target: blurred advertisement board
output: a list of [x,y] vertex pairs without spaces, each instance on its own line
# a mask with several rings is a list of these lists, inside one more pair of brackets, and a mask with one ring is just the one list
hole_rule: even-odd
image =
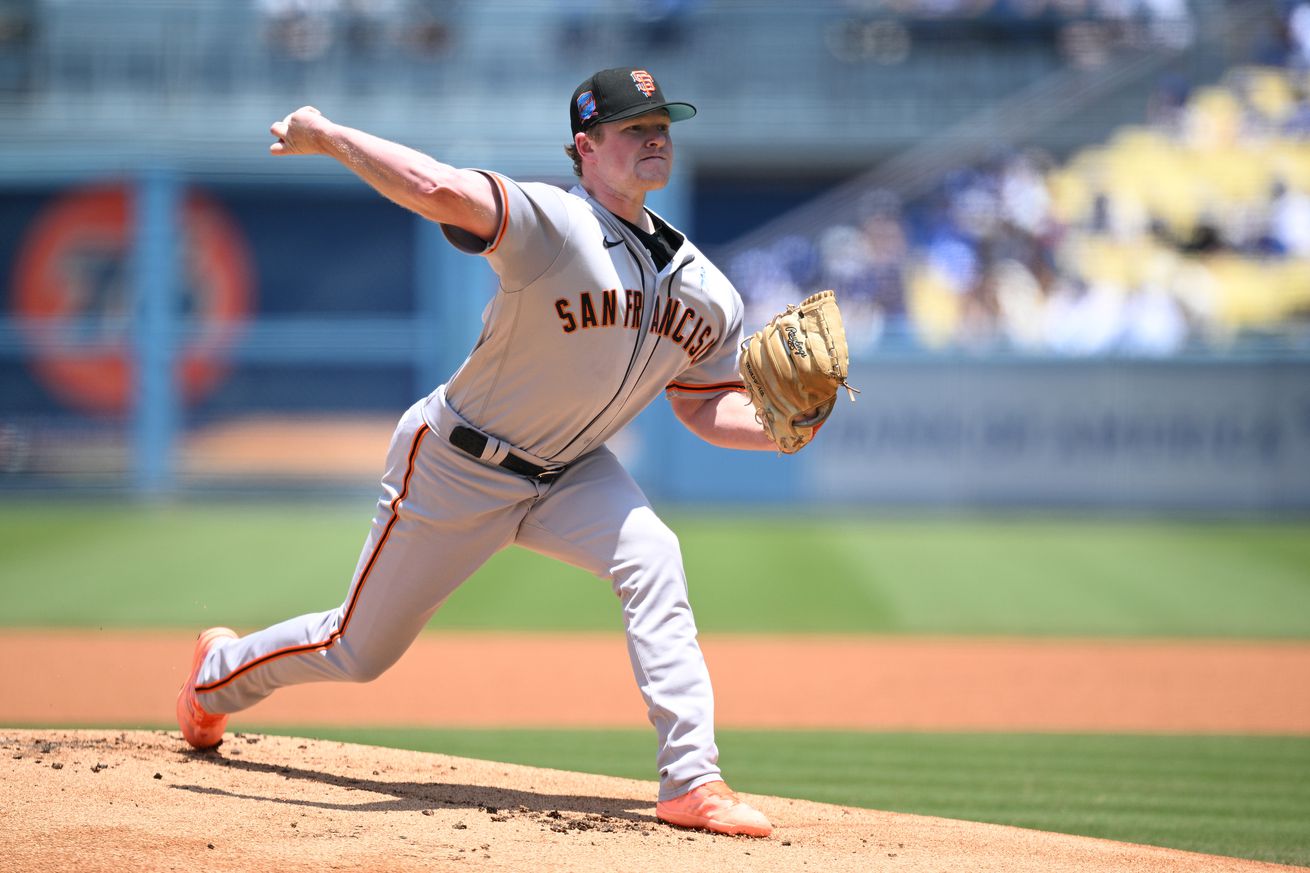
[[851,381],[864,391],[856,404],[841,403],[812,452],[805,496],[875,503],[1052,505],[1233,510],[1310,507],[1310,362],[1190,361],[1163,361],[959,361],[867,361],[857,365]]

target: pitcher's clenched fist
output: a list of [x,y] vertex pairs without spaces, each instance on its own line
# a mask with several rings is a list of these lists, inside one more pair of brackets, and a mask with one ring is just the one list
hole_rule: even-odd
[[271,125],[270,132],[278,140],[270,145],[270,152],[275,155],[286,154],[318,154],[323,151],[319,143],[319,134],[332,123],[322,115],[315,107],[305,106],[289,114],[282,120]]

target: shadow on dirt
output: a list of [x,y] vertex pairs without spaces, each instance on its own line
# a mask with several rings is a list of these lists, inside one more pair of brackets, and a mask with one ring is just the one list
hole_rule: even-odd
[[[658,823],[653,814],[654,798],[636,799],[553,794],[494,786],[436,782],[393,781],[377,778],[358,778],[288,765],[236,759],[213,750],[204,752],[186,751],[183,756],[193,761],[247,773],[308,782],[373,796],[380,799],[361,797],[358,803],[279,796],[274,789],[263,795],[241,793],[204,785],[176,784],[172,788],[199,794],[353,812],[425,811],[440,808],[478,810],[498,821],[527,816],[567,829],[616,829]],[[587,827],[579,827],[579,822],[591,822]]]

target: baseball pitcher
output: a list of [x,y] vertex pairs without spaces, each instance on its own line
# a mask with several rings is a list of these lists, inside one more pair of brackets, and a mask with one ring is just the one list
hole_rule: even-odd
[[832,293],[816,294],[743,342],[742,301],[731,283],[684,235],[644,206],[646,193],[668,184],[674,153],[670,124],[694,116],[692,104],[667,101],[651,73],[634,67],[600,71],[578,86],[569,104],[573,141],[566,149],[580,182],[570,192],[543,183],[522,183],[490,171],[454,168],[403,146],[333,122],[308,106],[271,125],[274,156],[323,155],[336,159],[387,198],[438,224],[457,249],[486,258],[500,280],[473,351],[448,381],[412,406],[400,419],[388,452],[381,497],[344,603],[331,611],[300,616],[243,637],[223,627],[202,632],[176,706],[181,733],[197,749],[220,744],[227,719],[284,686],[313,681],[369,681],[394,664],[449,595],[494,553],[514,543],[583,568],[610,583],[621,604],[632,669],[658,736],[658,818],[674,825],[765,837],[773,830],[765,816],[736,797],[721,778],[714,732],[712,690],[692,614],[678,541],[604,443],[658,396],[665,393],[680,422],[717,447],[795,452],[813,437],[846,379],[846,344]]

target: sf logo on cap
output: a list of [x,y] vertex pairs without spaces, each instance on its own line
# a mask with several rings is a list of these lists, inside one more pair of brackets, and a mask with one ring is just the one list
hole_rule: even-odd
[[631,72],[631,77],[638,89],[649,98],[654,94],[656,87],[653,77],[646,70],[636,70]]

